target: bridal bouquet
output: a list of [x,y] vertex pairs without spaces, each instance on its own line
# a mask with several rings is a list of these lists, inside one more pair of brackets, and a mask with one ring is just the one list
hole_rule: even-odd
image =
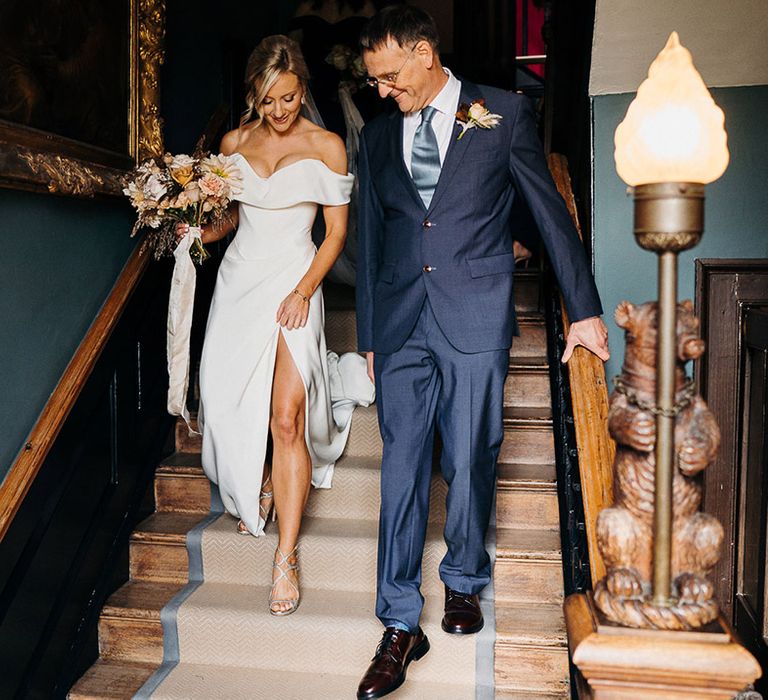
[[[132,231],[132,236],[142,229],[147,229],[148,233],[142,246],[153,251],[155,259],[172,254],[177,245],[175,227],[177,223],[185,223],[198,228],[204,224],[213,222],[227,215],[227,208],[233,197],[242,190],[242,176],[232,156],[196,154],[192,156],[184,154],[174,155],[166,154],[161,158],[148,160],[135,168],[123,192],[130,198],[132,206],[138,211],[138,217]],[[198,235],[194,237],[189,253],[195,263],[199,264],[209,257]]]

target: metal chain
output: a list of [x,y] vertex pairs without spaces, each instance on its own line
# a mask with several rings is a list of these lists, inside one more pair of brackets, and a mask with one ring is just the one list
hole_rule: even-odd
[[657,407],[655,403],[638,398],[637,393],[626,385],[621,375],[619,375],[614,378],[614,387],[617,392],[624,395],[629,403],[644,411],[670,418],[674,418],[683,410],[691,404],[696,394],[696,388],[693,378],[687,378],[685,384],[680,393],[680,397],[671,408],[667,409]]

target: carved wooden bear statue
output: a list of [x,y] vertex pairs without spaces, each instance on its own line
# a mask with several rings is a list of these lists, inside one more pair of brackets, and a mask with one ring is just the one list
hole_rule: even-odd
[[597,524],[598,544],[607,568],[607,575],[595,588],[595,602],[609,619],[627,626],[672,629],[693,629],[717,617],[718,609],[707,573],[719,559],[724,530],[715,518],[699,511],[702,488],[693,477],[708,466],[717,453],[721,436],[714,417],[685,374],[685,363],[702,355],[705,343],[698,336],[698,321],[689,300],[679,304],[677,310],[677,361],[675,383],[675,466],[673,484],[673,517],[672,570],[674,604],[670,607],[654,606],[650,601],[652,569],[656,426],[656,385],[657,303],[647,303],[637,306],[625,301],[619,304],[615,314],[616,324],[625,329],[626,347],[624,364],[610,400],[609,429],[617,444],[614,471],[615,505],[600,512]]

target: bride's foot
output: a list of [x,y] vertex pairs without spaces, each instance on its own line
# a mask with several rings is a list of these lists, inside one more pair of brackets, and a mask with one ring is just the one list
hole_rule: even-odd
[[262,484],[259,500],[259,509],[260,517],[264,520],[265,524],[268,520],[271,511],[273,523],[276,518],[276,512],[274,508],[274,497],[271,479],[271,475],[270,474]]
[[298,549],[296,545],[286,556],[278,546],[274,555],[273,569],[273,583],[269,598],[269,610],[272,615],[283,616],[293,613],[298,607],[300,600],[300,595],[298,575]]
[[238,535],[248,536],[253,534],[248,530],[246,525],[242,520],[238,520],[236,531]]

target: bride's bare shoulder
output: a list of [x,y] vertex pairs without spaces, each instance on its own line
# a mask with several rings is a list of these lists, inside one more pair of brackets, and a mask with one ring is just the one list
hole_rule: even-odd
[[230,131],[225,134],[221,141],[220,148],[221,153],[225,155],[230,155],[235,152],[240,150],[252,142],[256,127],[254,122],[251,122]]
[[242,128],[237,128],[226,133],[223,137],[220,144],[220,152],[225,155],[230,155],[235,152],[242,137]]
[[335,133],[319,127],[316,127],[311,134],[314,150],[318,153],[321,160],[331,169],[341,174],[347,175],[347,163],[346,148],[343,140]]

